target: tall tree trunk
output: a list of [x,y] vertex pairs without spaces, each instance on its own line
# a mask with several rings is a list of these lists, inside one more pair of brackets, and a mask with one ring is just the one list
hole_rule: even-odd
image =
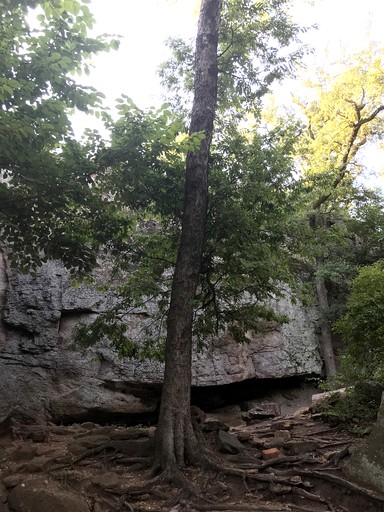
[[192,334],[194,307],[193,303],[199,279],[207,213],[208,193],[208,161],[217,101],[217,58],[218,36],[221,6],[221,0],[203,0],[201,6],[196,44],[194,99],[191,116],[190,133],[204,132],[205,136],[199,148],[187,155],[184,207],[181,238],[173,280],[170,307],[167,324],[167,332],[165,370],[159,420],[155,441],[155,470],[169,472],[171,480],[177,475],[178,469],[188,463],[195,463],[201,458],[201,452],[192,427],[190,407],[192,345]]
[[[316,276],[316,294],[320,311],[320,345],[321,353],[324,363],[326,377],[330,377],[336,374],[336,366],[331,325],[328,316],[329,309],[328,292],[326,282],[324,278]],[[315,236],[317,230],[326,228],[326,221],[319,211],[320,205],[313,204],[314,212],[309,219],[309,224],[311,229]],[[320,270],[324,263],[324,257],[317,256],[315,262],[315,270],[316,274]]]
[[[325,280],[322,278],[316,279],[316,292],[320,311],[321,347],[321,351],[324,362],[326,376],[329,377],[335,375],[336,371],[336,366],[331,327],[328,317],[329,304],[328,297],[328,292]],[[317,258],[316,263],[316,270],[320,269],[323,263],[322,258]]]

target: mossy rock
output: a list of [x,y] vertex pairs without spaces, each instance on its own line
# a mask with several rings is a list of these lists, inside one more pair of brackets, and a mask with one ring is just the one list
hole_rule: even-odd
[[381,492],[384,492],[384,445],[383,441],[384,437],[384,394],[383,392],[376,425],[371,433],[362,445],[352,456],[344,468],[345,472],[359,482],[372,487]]

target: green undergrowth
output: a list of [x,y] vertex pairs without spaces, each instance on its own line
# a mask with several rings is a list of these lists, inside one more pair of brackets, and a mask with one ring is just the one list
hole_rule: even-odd
[[[341,425],[353,433],[359,435],[365,435],[369,433],[376,420],[382,394],[384,391],[384,383],[369,381],[364,382],[358,382],[352,386],[348,386],[345,391],[335,396],[318,408],[316,412],[321,413],[324,419],[335,425]],[[335,388],[335,382],[328,381],[321,386],[326,392]]]

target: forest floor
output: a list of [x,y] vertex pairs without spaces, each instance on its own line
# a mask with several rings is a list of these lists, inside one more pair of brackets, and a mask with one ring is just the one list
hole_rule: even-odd
[[249,411],[246,423],[238,407],[226,408],[201,419],[198,435],[207,452],[215,462],[217,470],[186,468],[184,472],[188,482],[188,490],[176,488],[151,478],[149,469],[144,468],[142,463],[148,461],[155,427],[125,427],[121,425],[100,426],[90,422],[67,426],[52,425],[43,427],[14,424],[9,433],[0,437],[0,512],[131,512],[196,511],[341,512],[384,512],[384,497],[351,481],[343,471],[343,466],[361,440],[346,430],[329,424],[305,408],[291,414],[262,418],[268,406],[257,408],[253,416]]

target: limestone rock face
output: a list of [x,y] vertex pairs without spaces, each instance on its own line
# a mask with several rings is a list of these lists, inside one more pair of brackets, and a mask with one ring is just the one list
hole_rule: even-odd
[[318,339],[315,333],[317,316],[314,310],[305,309],[297,303],[293,304],[288,298],[274,301],[273,307],[278,313],[287,315],[290,319],[290,323],[278,326],[268,332],[250,337],[249,343],[239,344],[234,342],[229,335],[225,335],[218,339],[208,348],[203,352],[195,354],[193,373],[194,384],[201,386],[223,384],[227,384],[251,378],[280,378],[304,375],[317,375],[321,374],[322,365],[319,353]]
[[[159,387],[162,381],[163,364],[151,360],[141,361],[118,358],[107,342],[101,343],[84,354],[69,349],[72,329],[78,322],[91,320],[114,304],[118,298],[111,292],[103,293],[87,285],[74,288],[65,269],[54,261],[44,264],[35,277],[8,270],[5,260],[0,258],[0,417],[6,416],[11,409],[14,415],[37,421],[65,421],[86,418],[93,414],[147,414],[156,410],[159,398]],[[279,312],[290,316],[291,322],[263,335],[251,338],[248,344],[237,345],[226,335],[216,340],[202,352],[194,354],[193,371],[193,384],[199,386],[228,384],[251,378],[274,378],[304,375],[319,375],[322,367],[315,328],[317,319],[315,310],[307,310],[286,300],[280,300],[274,305]],[[134,332],[138,331],[142,322],[148,319],[148,310],[135,311],[128,316],[128,328]],[[102,283],[104,270],[100,269],[96,277]]]

